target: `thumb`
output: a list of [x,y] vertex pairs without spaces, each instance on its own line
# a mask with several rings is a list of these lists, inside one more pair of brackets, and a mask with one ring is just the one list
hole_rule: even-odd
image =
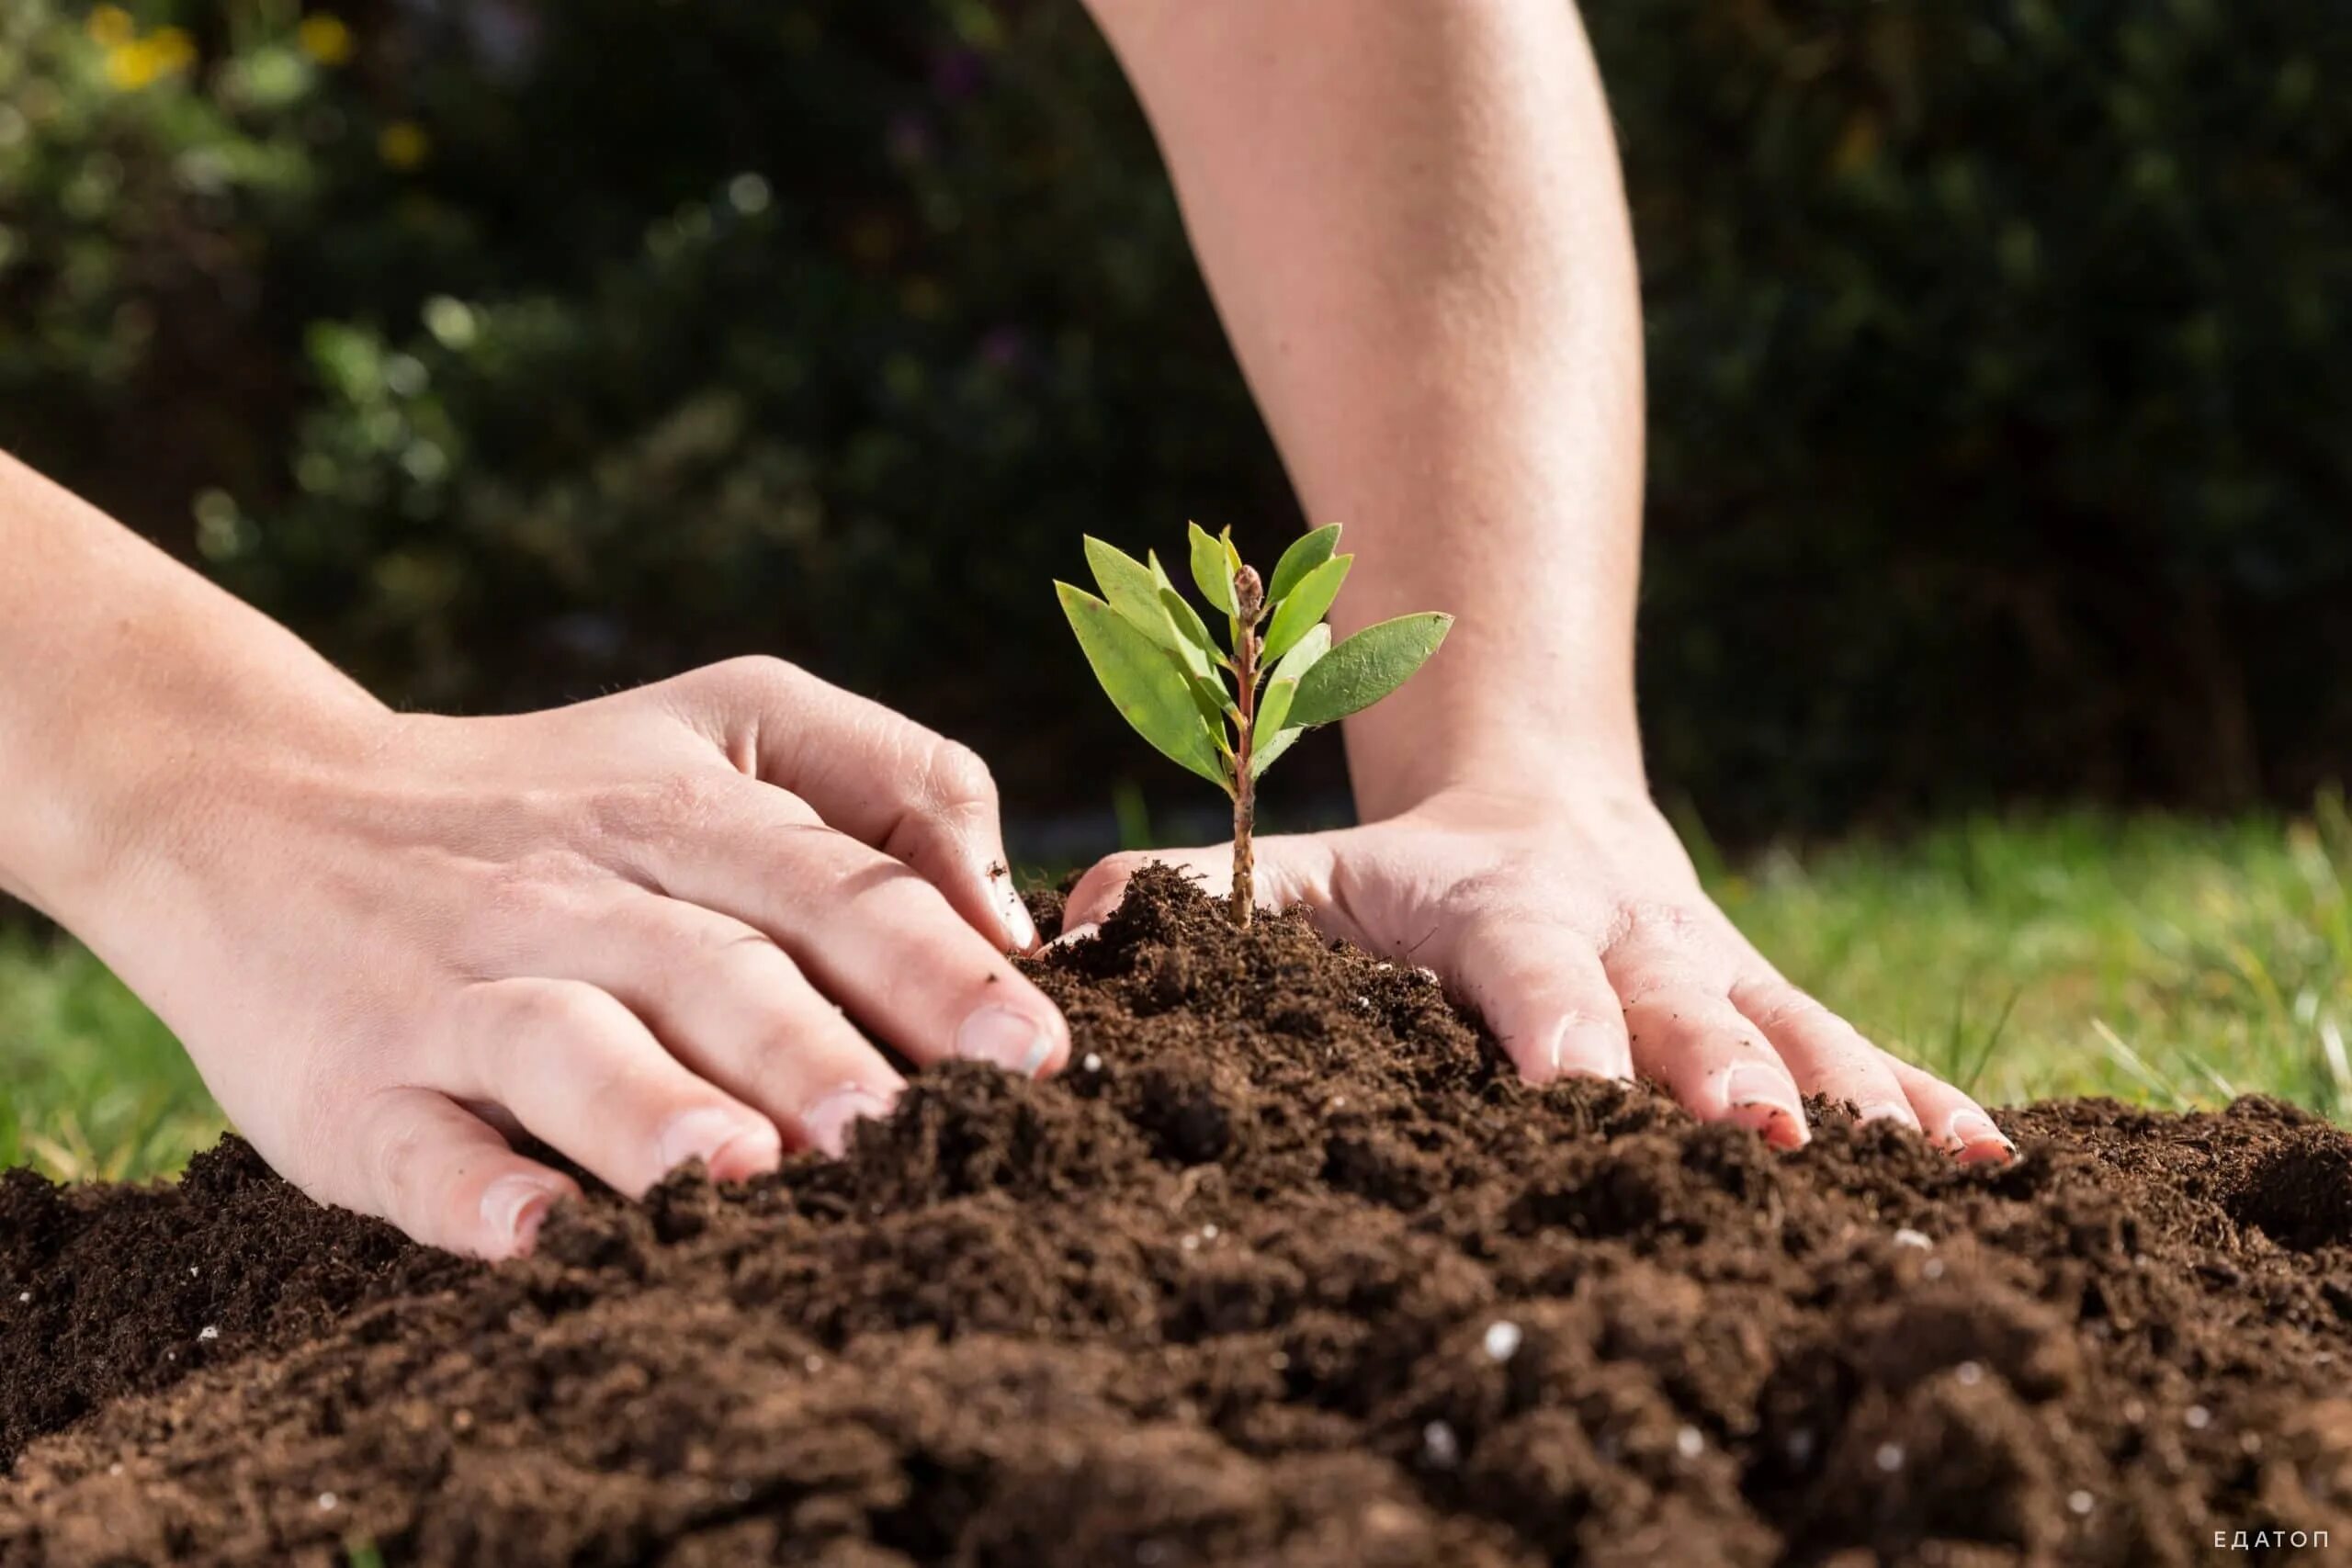
[[[1065,905],[1061,943],[1087,936],[1117,908],[1134,874],[1145,865],[1161,863],[1196,879],[1212,897],[1223,897],[1232,886],[1233,845],[1229,843],[1194,848],[1121,852],[1098,862],[1073,887]],[[1302,902],[1317,909],[1318,919],[1329,907],[1329,855],[1309,836],[1275,836],[1253,840],[1254,902],[1261,908],[1281,909]]]

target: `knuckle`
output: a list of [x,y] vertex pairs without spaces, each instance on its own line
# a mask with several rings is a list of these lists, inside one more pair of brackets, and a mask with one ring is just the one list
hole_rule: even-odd
[[724,694],[740,694],[755,699],[771,696],[794,685],[803,675],[797,665],[768,653],[737,656],[708,667],[702,675]]
[[1627,940],[1641,939],[1671,951],[1687,951],[1713,938],[1716,933],[1711,921],[1701,911],[1680,903],[1642,903],[1630,908],[1626,912]]
[[379,1127],[372,1156],[373,1187],[382,1215],[399,1222],[409,1222],[426,1213],[427,1188],[431,1185],[431,1163],[426,1156],[424,1131],[414,1117],[388,1114],[378,1117]]
[[711,771],[684,769],[616,785],[600,793],[591,804],[587,829],[592,840],[635,844],[664,840],[683,829],[702,826],[717,814],[735,778]]
[[483,865],[467,883],[455,923],[467,950],[491,962],[499,962],[577,908],[587,881],[587,863],[569,851],[543,851]]
[[961,742],[939,738],[935,741],[925,766],[923,782],[925,794],[934,805],[945,808],[977,806],[993,807],[998,794],[991,771],[978,753]]
[[507,987],[501,1022],[509,1030],[529,1036],[560,1038],[600,1032],[609,1019],[600,993],[586,986],[560,983],[541,983]]

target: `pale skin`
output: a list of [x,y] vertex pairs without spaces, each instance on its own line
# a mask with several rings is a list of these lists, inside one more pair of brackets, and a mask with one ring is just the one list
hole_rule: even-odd
[[[1633,658],[1643,465],[1642,347],[1633,243],[1601,85],[1573,8],[1552,0],[1366,5],[1360,0],[1091,0],[1158,132],[1205,277],[1310,519],[1344,522],[1357,561],[1333,617],[1335,637],[1397,614],[1441,608],[1457,616],[1448,644],[1408,686],[1344,727],[1362,828],[1257,840],[1258,900],[1308,905],[1328,932],[1431,966],[1480,1011],[1523,1075],[1540,1083],[1566,1074],[1654,1077],[1702,1117],[1746,1122],[1785,1146],[1809,1135],[1800,1095],[1821,1094],[1925,1132],[1965,1158],[2003,1157],[2009,1145],[1967,1096],[1878,1048],[1776,972],[1708,899],[1646,787],[1634,711]],[[1230,848],[1106,860],[1075,888],[1068,918],[1080,927],[1109,913],[1140,858],[1174,859],[1226,886]]]
[[[386,1217],[423,1241],[492,1258],[525,1251],[571,1181],[513,1146],[526,1132],[628,1193],[691,1158],[728,1179],[773,1168],[788,1148],[838,1151],[855,1119],[886,1112],[904,1083],[876,1041],[919,1066],[961,1056],[1048,1075],[1068,1058],[1068,1025],[1006,956],[1036,943],[1006,879],[994,787],[970,751],[775,660],[739,660],[616,696],[524,716],[463,719],[392,713],[279,628],[16,462],[0,457],[0,885],[79,933],[176,1031],[230,1116],[277,1168],[318,1199]],[[1707,900],[1645,785],[1631,692],[1642,406],[1637,295],[1608,122],[1574,14],[1547,0],[1369,6],[1350,0],[1096,0],[1162,141],[1205,274],[1310,516],[1346,521],[1358,560],[1334,630],[1425,607],[1458,616],[1449,645],[1404,691],[1346,726],[1363,828],[1258,842],[1259,900],[1306,904],[1329,931],[1437,968],[1529,1077],[1648,1075],[1704,1117],[1742,1121],[1785,1145],[1808,1135],[1799,1092],[1826,1094],[1925,1131],[1968,1159],[2003,1156],[2008,1145],[1965,1096],[1881,1051],[1778,976]],[[1108,914],[1134,862],[1100,864],[1076,889],[1073,924]],[[1169,855],[1223,886],[1230,848]]]

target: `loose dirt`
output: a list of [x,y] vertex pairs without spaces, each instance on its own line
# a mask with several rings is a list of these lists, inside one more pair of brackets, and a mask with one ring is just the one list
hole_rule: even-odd
[[1697,1125],[1645,1089],[1521,1086],[1426,976],[1324,943],[1296,917],[1238,932],[1173,874],[1151,872],[1098,937],[1034,970],[1073,1020],[1077,1059],[1050,1084],[962,1066],[923,1074],[891,1122],[862,1130],[849,1156],[725,1190],[682,1174],[639,1206],[602,1196],[557,1215],[533,1260],[490,1270],[409,1247],[378,1224],[314,1209],[231,1141],[169,1188],[62,1190],[19,1171],[0,1194],[0,1565],[292,1560],[469,1564],[1184,1565],[2186,1562],[2210,1558],[2215,1531],[2352,1532],[2352,1141],[2292,1109],[2259,1099],[2186,1118],[2074,1101],[2002,1114],[2023,1153],[2008,1168],[1963,1170],[1909,1134],[1822,1110],[1810,1147],[1780,1156],[1743,1131]]

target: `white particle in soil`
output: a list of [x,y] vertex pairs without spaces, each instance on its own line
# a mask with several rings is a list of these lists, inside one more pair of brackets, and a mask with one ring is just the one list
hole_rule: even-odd
[[1451,1426],[1442,1420],[1431,1420],[1423,1428],[1423,1458],[1431,1468],[1451,1469],[1459,1461],[1460,1454],[1458,1439]]
[[1874,1461],[1877,1467],[1883,1472],[1893,1473],[1902,1469],[1905,1461],[1905,1450],[1898,1444],[1890,1442],[1880,1445],[1874,1455]]
[[1090,1052],[1082,1058],[1081,1065],[1083,1070],[1091,1075],[1102,1071],[1102,1062],[1099,1054]]
[[2091,1493],[2082,1488],[2070,1492],[2067,1501],[2068,1508],[2076,1516],[2086,1516],[2092,1511],[2095,1500]]
[[1269,1355],[1269,1364],[1274,1371],[1285,1371],[1290,1364],[1290,1359],[1285,1352],[1275,1351]]
[[1412,973],[1426,983],[1436,984],[1440,977],[1434,969],[1425,966],[1416,966]]
[[1945,1266],[1940,1258],[1931,1257],[1921,1265],[1921,1277],[1931,1280],[1940,1279],[1945,1271]]
[[1188,1234],[1180,1238],[1180,1246],[1183,1251],[1190,1252],[1196,1250],[1201,1240],[1197,1235]]
[[1974,1360],[1963,1360],[1955,1369],[1958,1381],[1964,1385],[1973,1386],[1982,1381],[1984,1371],[1982,1365]]
[[201,1343],[215,1340],[219,1337],[219,1330],[217,1326],[208,1325],[199,1330],[197,1337]]
[[1483,1348],[1487,1359],[1498,1363],[1509,1361],[1521,1348],[1523,1337],[1520,1325],[1509,1320],[1498,1320],[1487,1326],[1483,1338]]
[[192,1265],[188,1271],[191,1277],[197,1277],[199,1273],[199,1267]]
[[2243,1452],[2251,1455],[2260,1452],[2262,1446],[2262,1440],[2258,1433],[2249,1431],[2243,1434],[2240,1440],[2240,1446]]
[[1696,1461],[1703,1453],[1705,1445],[1703,1436],[1696,1427],[1687,1425],[1680,1427],[1676,1436],[1676,1450],[1684,1460]]
[[1213,1223],[1206,1223],[1202,1227],[1200,1235],[1205,1239],[1213,1240],[1216,1238],[1219,1234],[1218,1226]]
[[1905,1227],[1897,1229],[1894,1234],[1894,1241],[1898,1246],[1923,1249],[1930,1247],[1933,1244],[1929,1237],[1917,1230]]
[[167,1361],[176,1362],[176,1351],[165,1351],[165,1358]]
[[31,1294],[29,1291],[20,1292],[17,1299],[20,1303],[29,1303],[31,1299]]
[[121,1461],[112,1461],[108,1467],[108,1474],[118,1476],[123,1473],[124,1466]]
[[821,1355],[812,1353],[804,1357],[804,1370],[810,1373],[820,1372],[826,1362]]
[[1374,964],[1375,971],[1384,972],[1393,971],[1396,966],[1393,963],[1383,961]]
[[337,1495],[330,1491],[321,1493],[317,1499],[317,1506],[323,1511],[333,1510],[338,1506]]
[[2184,1414],[2184,1421],[2191,1429],[2202,1429],[2208,1427],[2211,1421],[2210,1412],[2203,1405],[2191,1405]]

